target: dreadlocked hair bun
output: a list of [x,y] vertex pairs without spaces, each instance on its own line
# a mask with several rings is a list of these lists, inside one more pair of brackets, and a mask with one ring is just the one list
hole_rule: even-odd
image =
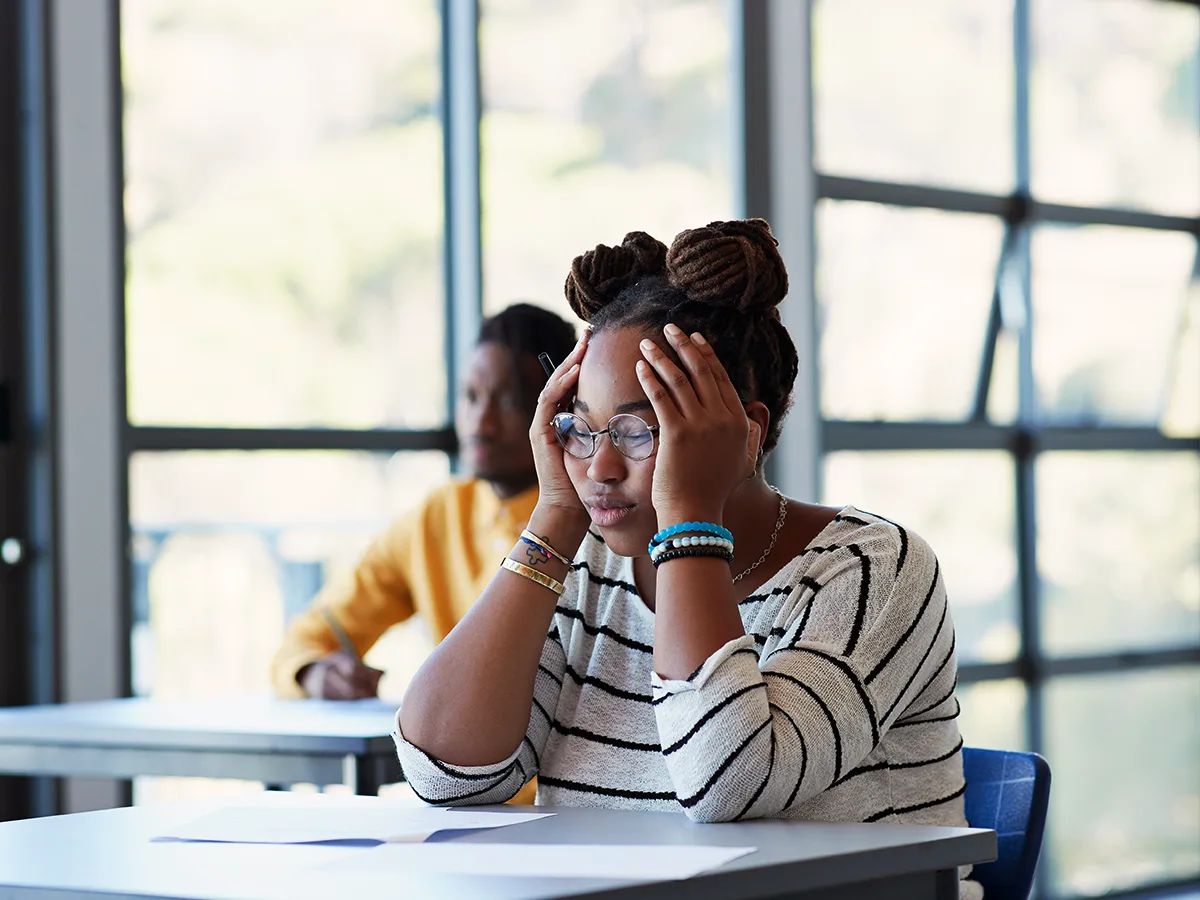
[[645,232],[635,231],[627,234],[619,246],[611,247],[602,244],[574,259],[565,284],[566,298],[571,308],[582,321],[589,322],[596,313],[614,300],[626,289],[645,276],[666,274],[667,246]]
[[566,281],[566,296],[574,312],[596,333],[627,328],[660,341],[662,328],[671,322],[687,333],[700,332],[710,344],[743,400],[763,402],[771,415],[762,450],[769,452],[776,446],[798,372],[798,355],[777,308],[789,289],[786,270],[767,222],[761,219],[716,222],[678,234],[670,249],[643,232],[631,232],[618,247],[599,246],[575,259]]
[[768,223],[760,218],[744,220],[711,222],[705,227],[683,231],[675,239],[666,255],[666,273],[671,283],[685,292],[690,300],[743,313],[769,313],[782,301],[788,290],[787,272]]

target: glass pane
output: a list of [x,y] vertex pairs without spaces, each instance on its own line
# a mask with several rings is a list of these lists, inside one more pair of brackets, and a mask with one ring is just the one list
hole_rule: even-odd
[[961,709],[958,722],[965,746],[995,749],[1024,750],[1028,747],[1025,723],[1027,692],[1023,683],[1015,678],[961,685],[956,689]]
[[1004,227],[998,218],[939,211],[905,209],[858,202],[822,201],[817,207],[817,293],[820,321],[821,404],[826,418],[868,420],[962,420],[972,412]]
[[668,244],[677,232],[734,215],[730,163],[734,134],[730,96],[730,12],[726,0],[587,0],[481,0],[480,44],[483,100],[482,147],[484,306],[491,313],[520,298],[567,313],[562,284],[574,257],[599,243],[618,244],[626,232],[643,229]]
[[1043,642],[1047,653],[1066,655],[1200,643],[1200,457],[1192,453],[1053,453],[1042,454],[1037,461],[1038,523],[1037,555],[1041,584]]
[[1104,226],[1066,227],[1046,226],[1035,229],[1032,239],[1033,361],[1040,414],[1047,420],[1072,424],[1109,423],[1131,425],[1157,425],[1165,410],[1173,374],[1179,360],[1188,292],[1196,247],[1195,239],[1186,234]]
[[1058,679],[1046,688],[1046,752],[1053,778],[1046,838],[1052,884],[1056,893],[1094,896],[1150,884],[1200,876],[1200,667]]
[[1139,207],[1191,216],[1200,212],[1200,24],[1200,11],[1194,5],[1153,0],[1036,0],[1032,4],[1031,146],[1033,190],[1040,200],[1086,205]]
[[1003,329],[998,333],[993,359],[993,366],[986,413],[986,417],[989,422],[1000,425],[1010,425],[1016,421],[1019,410],[1019,336],[1015,330]]
[[[1200,436],[1200,279],[1194,275],[1188,293],[1187,308],[1183,324],[1177,339],[1173,382],[1170,387],[1165,410],[1160,423],[1161,431],[1171,436]],[[1196,269],[1200,273],[1200,258]],[[1200,256],[1200,245],[1197,252]]]
[[[959,663],[1009,661],[1020,651],[1016,612],[1016,553],[1014,545],[1014,470],[1009,456],[1001,452],[860,452],[840,451],[824,457],[824,502],[833,505],[849,504],[885,516],[920,534],[931,546],[941,562],[956,631]],[[964,496],[972,498],[968,506],[961,501]]]
[[130,419],[137,424],[219,426],[437,426],[446,420],[443,334],[441,140],[438,119],[440,25],[435,0],[365,0],[349,4],[330,0],[123,0],[121,7],[126,182],[128,403]]
[[886,3],[875,0],[818,0],[813,11],[813,89],[815,113],[814,151],[817,168],[824,173],[890,181],[926,183],[1000,193],[1011,191],[1014,184],[1012,0],[989,0],[964,3],[959,0],[910,0],[904,3]]
[[[443,453],[277,452],[218,452],[135,453],[130,464],[130,500],[133,543],[133,682],[137,694],[159,697],[203,698],[270,690],[269,664],[289,617],[303,611],[325,579],[353,565],[367,541],[395,515],[415,505],[431,487],[448,479],[448,459]],[[397,697],[405,686],[394,684],[415,666],[408,651],[426,646],[417,627],[374,648],[372,658],[389,672],[380,689],[384,696]],[[404,663],[393,673],[391,662],[398,653]]]

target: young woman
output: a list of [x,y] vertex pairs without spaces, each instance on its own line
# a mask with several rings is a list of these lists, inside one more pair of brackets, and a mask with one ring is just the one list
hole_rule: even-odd
[[897,524],[851,507],[831,509],[785,498],[763,479],[762,459],[775,447],[798,367],[796,350],[775,309],[787,291],[787,274],[765,221],[720,222],[680,234],[670,249],[643,233],[630,233],[619,248],[600,246],[576,259],[566,282],[567,299],[591,330],[546,382],[531,431],[541,491],[529,528],[470,612],[420,670],[403,701],[395,736],[406,777],[418,795],[440,804],[504,801],[536,774],[539,803],[685,811],[700,822],[762,817],[965,825],[953,631],[938,563],[926,542]]

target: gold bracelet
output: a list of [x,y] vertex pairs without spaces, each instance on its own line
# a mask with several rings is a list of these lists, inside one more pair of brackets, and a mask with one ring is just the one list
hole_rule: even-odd
[[536,583],[549,589],[557,595],[561,596],[565,589],[564,584],[530,567],[506,557],[501,561],[502,568],[524,577]]
[[551,547],[548,542],[526,529],[522,532],[521,537],[535,544],[540,547],[557,560],[569,567],[572,565],[572,561],[561,554]]

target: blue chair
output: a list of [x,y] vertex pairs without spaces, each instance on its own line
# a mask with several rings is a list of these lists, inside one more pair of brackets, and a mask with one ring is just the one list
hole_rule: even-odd
[[1051,773],[1046,759],[1034,753],[964,747],[962,753],[965,781],[965,815],[970,826],[997,831],[998,857],[994,862],[975,866],[970,877],[983,885],[986,900],[1027,900],[1031,889],[1042,842],[1050,789]]

